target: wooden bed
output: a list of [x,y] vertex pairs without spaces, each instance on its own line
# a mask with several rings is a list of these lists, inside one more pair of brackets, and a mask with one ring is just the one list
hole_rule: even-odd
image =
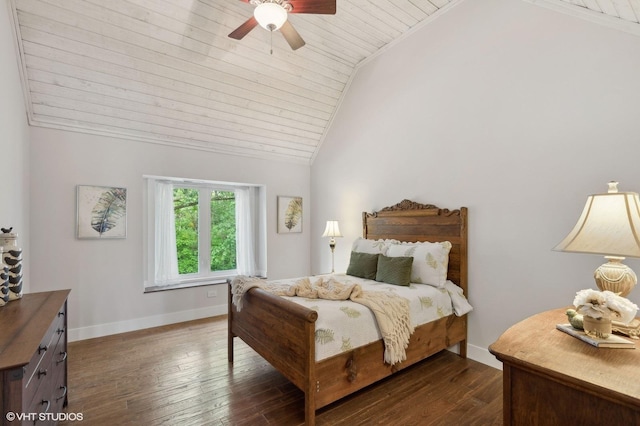
[[[466,358],[467,316],[458,317],[454,314],[417,327],[407,349],[407,360],[393,366],[383,363],[384,345],[382,340],[320,361],[315,362],[315,324],[317,312],[269,293],[261,288],[252,288],[244,295],[242,311],[238,312],[233,305],[229,294],[228,335],[228,360],[233,363],[233,337],[239,337],[305,393],[305,424],[315,425],[315,411],[345,396],[363,388],[453,345],[459,344],[459,355]],[[448,267],[448,278],[467,292],[467,208],[449,210],[405,200],[397,204],[374,213],[363,213],[363,237],[370,239],[394,239],[402,241],[450,241],[452,245]]]

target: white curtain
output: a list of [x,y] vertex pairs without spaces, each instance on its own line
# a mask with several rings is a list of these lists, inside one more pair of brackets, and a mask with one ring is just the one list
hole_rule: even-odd
[[258,226],[257,222],[259,188],[255,187],[243,187],[236,189],[235,193],[236,201],[236,248],[237,270],[238,274],[243,275],[252,276],[256,275],[256,270],[257,230]]
[[170,183],[158,181],[155,188],[155,218],[156,222],[155,231],[155,284],[160,285],[169,283],[178,279],[179,275],[178,271],[175,222],[173,195],[173,185]]

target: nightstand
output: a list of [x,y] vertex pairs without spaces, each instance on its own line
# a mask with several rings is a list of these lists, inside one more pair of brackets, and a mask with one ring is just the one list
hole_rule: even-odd
[[505,425],[558,425],[562,424],[585,425],[640,425],[640,342],[636,342],[638,349],[623,349],[597,348],[555,329],[556,324],[567,322],[566,307],[541,313],[526,319],[508,329],[488,350],[503,363],[503,412]]

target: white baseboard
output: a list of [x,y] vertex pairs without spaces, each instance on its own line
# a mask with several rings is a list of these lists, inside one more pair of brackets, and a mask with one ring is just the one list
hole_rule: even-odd
[[81,328],[69,329],[68,338],[69,342],[99,337],[149,328],[215,316],[226,315],[228,308],[226,304],[203,308],[152,316],[117,322],[101,324]]
[[[467,343],[467,358],[471,359],[497,369],[502,370],[502,363],[495,358],[487,349],[473,345]],[[446,349],[454,353],[459,354],[459,344],[454,345]]]
[[468,358],[472,359],[494,368],[502,370],[502,362],[498,361],[488,350],[488,349],[468,344],[467,347],[467,354]]

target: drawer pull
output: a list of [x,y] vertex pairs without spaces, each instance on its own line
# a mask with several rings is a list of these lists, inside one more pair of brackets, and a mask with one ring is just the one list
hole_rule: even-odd
[[58,327],[57,332],[59,335],[63,333],[64,333],[65,330],[63,328],[59,328]]
[[67,393],[67,386],[63,386],[65,385],[61,386],[58,388],[63,390],[63,394],[59,397],[56,398],[56,401],[59,401],[61,399],[65,398],[65,397]]
[[46,369],[44,370],[39,370],[37,374],[39,380],[41,377],[42,376],[46,376],[47,374],[47,370]]
[[44,345],[40,345],[38,348],[38,354],[41,354],[42,352],[46,352],[48,348],[48,346]]
[[62,357],[62,358],[56,361],[56,364],[62,363],[62,362],[66,361],[68,355],[66,351],[58,353],[63,356]]
[[59,318],[60,317],[62,317],[66,314],[64,313],[66,312],[62,311],[57,314]]

